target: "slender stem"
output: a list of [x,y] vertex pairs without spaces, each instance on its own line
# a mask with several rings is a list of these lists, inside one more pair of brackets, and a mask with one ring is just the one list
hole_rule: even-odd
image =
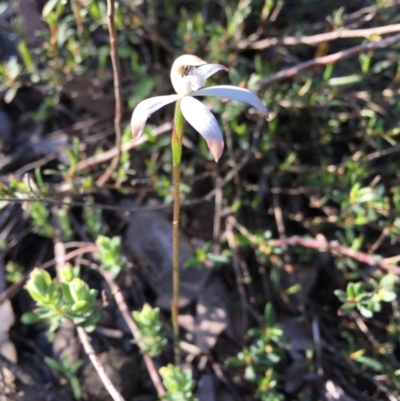
[[174,340],[174,353],[175,365],[179,367],[180,359],[179,336],[178,314],[179,292],[180,279],[179,272],[179,225],[180,203],[180,193],[179,189],[180,179],[180,164],[176,165],[173,165],[173,174],[174,196],[173,221],[173,296],[171,308]]
[[173,173],[174,200],[173,217],[173,295],[171,309],[174,344],[174,361],[176,366],[179,366],[180,362],[179,333],[178,315],[179,311],[179,287],[180,283],[179,270],[179,225],[180,203],[180,181],[182,144],[183,116],[180,107],[180,101],[177,101],[175,109],[174,123],[171,143],[172,147]]

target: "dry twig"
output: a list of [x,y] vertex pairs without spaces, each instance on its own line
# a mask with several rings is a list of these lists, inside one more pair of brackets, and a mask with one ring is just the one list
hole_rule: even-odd
[[383,40],[366,44],[360,45],[329,55],[304,62],[283,70],[263,80],[259,84],[259,86],[266,86],[294,76],[305,70],[321,65],[326,65],[333,64],[338,62],[372,50],[382,49],[393,45],[400,42],[400,34],[396,34]]
[[294,46],[303,44],[308,45],[317,45],[323,42],[333,41],[334,40],[348,38],[370,38],[368,37],[400,32],[400,24],[394,24],[385,26],[363,29],[349,29],[343,28],[330,32],[308,36],[294,37],[289,36],[280,38],[280,37],[269,38],[257,41],[243,40],[237,43],[237,48],[242,49],[247,49],[249,48],[257,50],[263,50],[273,46],[283,45],[290,46]]
[[110,45],[110,54],[113,68],[114,86],[115,105],[114,122],[115,136],[116,134],[115,143],[116,154],[110,165],[97,181],[97,185],[101,187],[105,184],[112,174],[119,166],[121,155],[121,140],[122,136],[121,127],[122,103],[121,95],[120,76],[120,65],[117,50],[117,36],[114,24],[115,12],[115,7],[114,0],[107,0],[107,16]]
[[62,239],[61,224],[58,215],[59,210],[58,206],[53,206],[52,211],[53,222],[54,230],[54,252],[55,258],[54,256],[57,277],[60,282],[62,279],[61,271],[65,264],[65,248]]
[[[276,247],[291,246],[298,246],[311,249],[315,249],[321,252],[329,251],[333,254],[344,257],[347,257],[370,266],[375,266],[395,274],[400,274],[400,267],[388,263],[383,260],[377,259],[374,255],[370,255],[364,252],[354,250],[344,246],[336,241],[326,241],[312,238],[297,236],[292,236],[287,238],[275,239],[266,241],[266,246]],[[236,220],[231,215],[230,220],[237,230],[251,240],[253,243],[258,244],[258,239]]]
[[275,247],[288,246],[300,246],[305,248],[314,249],[321,251],[329,251],[334,254],[341,256],[350,258],[370,266],[376,266],[391,273],[400,274],[400,267],[386,263],[386,262],[366,253],[348,248],[340,244],[336,241],[323,241],[311,238],[306,238],[298,236],[293,236],[283,239],[277,239],[268,241],[268,245]]
[[[140,340],[141,336],[140,331],[135,322],[131,314],[122,294],[121,290],[107,271],[103,270],[98,270],[102,275],[108,284],[110,288],[111,293],[113,296],[122,316],[125,321],[131,332],[133,337],[141,350],[144,350],[145,348],[144,344]],[[143,353],[143,358],[152,381],[159,397],[161,397],[165,392],[165,391],[159,376],[153,360],[147,353]]]
[[[79,162],[76,167],[76,172],[84,170],[91,166],[105,162],[115,157],[118,153],[118,149],[114,147],[114,148],[100,154],[89,157]],[[147,135],[143,135],[133,143],[133,141],[126,144],[121,147],[121,152],[126,152],[130,150],[139,146],[148,141]],[[172,122],[166,122],[152,131],[152,136],[156,137],[169,131],[172,129]]]
[[115,387],[111,381],[108,375],[100,361],[97,356],[91,344],[90,339],[85,331],[81,326],[77,326],[77,330],[80,341],[83,347],[85,352],[96,370],[102,382],[107,390],[114,401],[124,401],[124,399]]

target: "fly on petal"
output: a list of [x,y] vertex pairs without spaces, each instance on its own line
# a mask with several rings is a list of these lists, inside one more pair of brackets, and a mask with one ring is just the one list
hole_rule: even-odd
[[222,70],[228,72],[230,71],[230,69],[222,65],[218,64],[206,64],[198,67],[194,70],[194,74],[197,75],[201,75],[205,80],[209,78],[209,77],[217,72]]
[[[170,76],[172,84],[176,93],[183,96],[188,95],[191,91],[199,89],[205,85],[205,79],[197,80],[193,78],[193,71],[198,67],[202,65],[206,65],[207,63],[196,56],[192,55],[182,55],[175,60],[172,66]],[[193,89],[192,83],[193,85],[198,89]]]
[[217,121],[210,111],[201,103],[191,96],[214,96],[241,101],[255,108],[268,119],[268,111],[266,107],[257,96],[248,90],[228,85],[216,86],[204,88],[206,81],[210,76],[219,71],[224,71],[228,72],[229,68],[219,64],[208,64],[197,56],[191,55],[182,55],[176,59],[172,66],[170,75],[172,84],[175,90],[176,94],[167,96],[160,96],[147,99],[139,103],[132,114],[131,123],[132,134],[134,141],[142,134],[147,120],[152,113],[164,106],[177,100],[181,99],[181,110],[184,117],[195,130],[204,137],[215,160],[218,161],[222,153],[224,146],[223,138]]
[[176,92],[177,93],[183,96],[188,95],[192,92],[204,87],[208,78],[215,73],[222,70],[229,71],[228,67],[218,64],[208,64],[196,56],[190,55],[183,55],[176,59],[171,69],[171,81]]

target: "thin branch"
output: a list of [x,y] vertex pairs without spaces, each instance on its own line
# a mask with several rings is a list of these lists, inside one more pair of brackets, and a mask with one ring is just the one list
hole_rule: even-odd
[[54,229],[54,252],[55,258],[54,256],[57,277],[60,282],[62,281],[62,277],[61,272],[65,264],[65,247],[62,241],[62,236],[61,225],[59,217],[59,210],[58,206],[53,206],[52,211],[52,217]]
[[114,401],[125,401],[124,399],[115,387],[111,381],[108,375],[100,361],[95,353],[91,343],[90,339],[85,331],[81,326],[77,326],[77,330],[80,341],[83,347],[85,352],[96,370],[103,384]]
[[349,29],[343,28],[330,32],[308,36],[294,37],[289,36],[285,37],[279,37],[269,38],[257,41],[242,40],[237,43],[237,49],[248,49],[263,50],[273,46],[283,45],[290,46],[294,46],[303,44],[308,45],[317,45],[323,42],[333,41],[334,40],[348,38],[358,38],[362,37],[367,38],[374,36],[388,34],[398,32],[400,31],[400,24],[394,24],[385,26],[363,29]]
[[400,42],[400,34],[397,34],[383,40],[366,44],[360,45],[329,55],[304,62],[290,68],[281,71],[265,79],[259,83],[259,86],[266,86],[294,76],[305,70],[321,65],[326,65],[333,64],[338,62],[368,51],[386,48]]
[[375,256],[343,246],[336,241],[325,241],[297,236],[293,236],[283,239],[277,239],[268,241],[268,245],[275,247],[288,246],[299,246],[311,249],[316,249],[322,252],[329,251],[334,254],[344,257],[347,257],[370,266],[376,266],[391,273],[400,274],[400,267],[388,263],[382,260],[380,260]]
[[[99,269],[99,272],[104,278],[108,284],[111,292],[119,309],[122,316],[130,330],[132,335],[140,349],[143,350],[145,349],[145,345],[140,341],[141,336],[140,331],[135,322],[131,314],[122,294],[121,290],[108,272],[103,270]],[[148,371],[151,379],[159,397],[161,397],[165,392],[165,391],[159,376],[153,360],[147,353],[143,353],[143,357]]]
[[97,181],[97,185],[101,187],[107,182],[113,172],[118,169],[121,157],[121,140],[122,136],[121,127],[122,103],[120,77],[120,65],[117,50],[117,36],[114,23],[115,15],[115,7],[114,0],[107,0],[107,16],[110,45],[110,54],[113,68],[114,86],[115,108],[114,118],[115,142],[116,155],[107,169]]
[[[273,247],[298,246],[311,249],[315,249],[321,252],[329,251],[333,254],[344,257],[347,257],[370,266],[376,266],[391,273],[400,274],[400,267],[388,263],[383,259],[379,259],[375,256],[343,246],[337,241],[327,241],[306,237],[292,236],[287,238],[268,240],[265,245]],[[255,244],[259,243],[258,238],[252,234],[231,215],[228,219],[242,235],[246,236],[251,241]]]
[[[84,160],[80,161],[77,165],[75,171],[78,172],[86,169],[94,165],[106,162],[114,157],[118,154],[118,149],[114,147],[114,148],[95,156],[89,157]],[[148,142],[149,138],[145,135],[143,135],[133,143],[133,141],[121,146],[121,152],[126,152],[143,144]],[[155,137],[172,130],[172,122],[166,122],[152,131],[152,137]]]

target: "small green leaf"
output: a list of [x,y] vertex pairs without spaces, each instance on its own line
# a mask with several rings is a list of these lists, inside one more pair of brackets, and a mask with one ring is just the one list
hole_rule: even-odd
[[25,312],[21,317],[21,319],[22,323],[27,324],[35,324],[41,322],[41,320],[39,316],[33,312]]

